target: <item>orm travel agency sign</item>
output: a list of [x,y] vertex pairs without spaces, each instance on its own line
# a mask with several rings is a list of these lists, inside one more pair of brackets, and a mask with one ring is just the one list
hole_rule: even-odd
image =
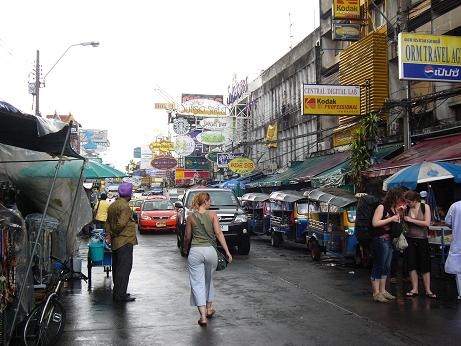
[[303,115],[360,115],[360,86],[346,85],[315,85],[303,84]]
[[441,36],[405,33],[400,33],[398,37],[399,57],[399,78],[403,80],[419,80],[432,81],[455,82],[461,82],[461,37],[453,36]]

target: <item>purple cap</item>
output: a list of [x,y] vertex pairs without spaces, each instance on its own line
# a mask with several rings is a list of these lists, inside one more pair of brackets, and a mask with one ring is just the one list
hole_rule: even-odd
[[132,193],[132,187],[134,186],[130,183],[121,183],[118,188],[118,192],[120,197],[131,197]]

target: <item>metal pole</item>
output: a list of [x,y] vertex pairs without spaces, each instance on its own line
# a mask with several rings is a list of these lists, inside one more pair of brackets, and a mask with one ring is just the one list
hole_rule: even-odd
[[39,50],[37,50],[36,53],[36,59],[35,78],[35,115],[40,117],[39,104],[40,82],[40,78],[41,70],[40,72],[39,54]]
[[[52,194],[57,178],[60,166],[60,161],[58,161],[55,168],[55,172],[45,206],[39,226],[39,228],[37,232],[36,241],[32,250],[24,280],[21,287],[17,305],[11,326],[11,330],[8,339],[8,345],[10,341],[13,334],[15,324],[25,289],[26,283],[32,267],[32,260],[36,250],[38,244],[38,240],[41,236],[43,225],[46,213],[47,213]],[[68,129],[64,143],[59,157],[62,159],[63,155],[69,139],[71,130],[72,123],[70,123]]]
[[405,152],[411,148],[410,124],[410,120],[409,122],[412,112],[411,97],[411,83],[409,80],[407,83],[407,101],[406,110],[403,119],[403,130],[404,148]]

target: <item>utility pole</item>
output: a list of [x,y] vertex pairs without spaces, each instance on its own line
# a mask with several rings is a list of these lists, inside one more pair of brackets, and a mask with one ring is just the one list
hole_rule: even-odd
[[[411,148],[410,123],[410,118],[412,114],[411,95],[411,81],[407,81],[407,93],[406,91],[407,104],[405,108],[405,113],[403,117],[403,130],[404,148],[405,152]],[[405,18],[405,31],[408,31],[409,15],[410,4],[408,0],[405,0],[404,3],[406,14],[401,17]]]
[[39,59],[39,50],[37,50],[36,53],[36,58],[35,77],[35,86],[34,90],[35,94],[35,114],[36,116],[40,116],[39,105],[39,103],[40,81],[41,71]]

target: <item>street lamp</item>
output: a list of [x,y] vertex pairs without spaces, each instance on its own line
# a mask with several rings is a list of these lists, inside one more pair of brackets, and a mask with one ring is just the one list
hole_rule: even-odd
[[[35,103],[35,115],[40,117],[39,102],[39,96],[41,84],[40,79],[40,74],[39,50],[37,50],[36,62],[35,79],[34,87]],[[87,41],[89,42],[84,42],[70,45],[59,58],[54,64],[48,72],[44,75],[43,80],[43,88],[45,85],[45,80],[48,75],[72,47],[79,46],[86,46],[99,47],[99,41]]]

